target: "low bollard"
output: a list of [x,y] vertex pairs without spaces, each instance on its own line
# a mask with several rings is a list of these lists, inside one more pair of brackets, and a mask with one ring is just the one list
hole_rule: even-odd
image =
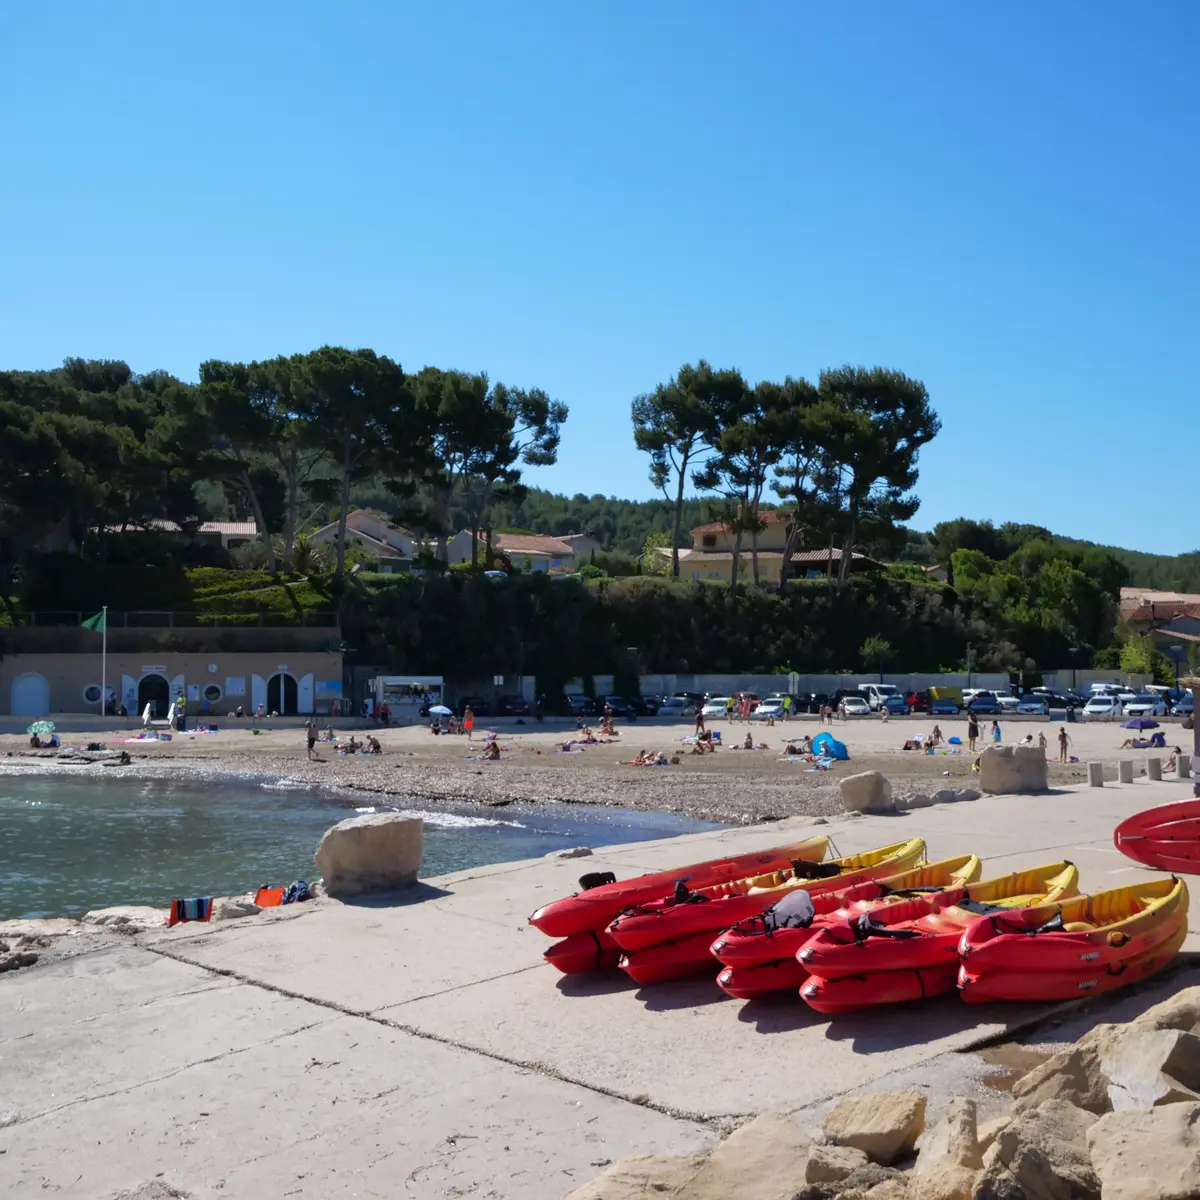
[[1183,779],[1190,778],[1192,773],[1192,755],[1180,754],[1177,757],[1177,774],[1179,779]]
[[1118,781],[1121,783],[1132,783],[1134,778],[1133,771],[1133,764],[1132,760],[1119,760],[1118,765]]
[[1158,757],[1149,757],[1146,761],[1146,767],[1149,780],[1154,781],[1161,781],[1162,777],[1162,759]]
[[1094,787],[1104,787],[1104,775],[1103,764],[1100,762],[1087,762],[1088,785]]

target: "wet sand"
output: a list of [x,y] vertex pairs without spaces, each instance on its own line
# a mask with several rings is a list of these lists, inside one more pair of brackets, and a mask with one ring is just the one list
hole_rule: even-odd
[[[61,736],[66,745],[102,741],[113,749],[127,749],[134,762],[129,766],[66,766],[50,751],[30,751],[26,736],[0,735],[0,769],[163,776],[182,771],[218,778],[228,774],[270,776],[426,803],[501,805],[516,802],[568,802],[685,813],[707,820],[753,823],[798,815],[827,815],[839,811],[838,779],[856,771],[882,770],[899,793],[968,785],[973,760],[964,743],[959,754],[924,755],[899,747],[938,724],[944,735],[966,738],[966,720],[928,717],[854,719],[828,727],[852,756],[829,771],[809,771],[808,764],[783,760],[784,747],[805,734],[815,735],[821,728],[815,717],[773,725],[718,722],[724,745],[715,754],[691,755],[692,722],[619,722],[616,743],[589,746],[581,752],[561,753],[561,743],[577,736],[573,722],[481,721],[473,743],[464,736],[433,736],[423,727],[372,729],[384,752],[379,756],[339,756],[329,743],[318,743],[319,761],[307,761],[304,733],[298,722],[263,721],[259,735],[251,732],[251,721],[231,723],[216,734],[177,734],[168,742],[124,744],[137,728]],[[1052,787],[1083,782],[1089,758],[1106,762],[1106,777],[1115,779],[1117,758],[1130,757],[1140,764],[1151,753],[1166,757],[1173,745],[1189,746],[1192,734],[1163,721],[1169,751],[1123,751],[1120,743],[1130,734],[1115,723],[1068,724],[1072,752],[1082,761],[1065,766],[1052,761],[1049,774]],[[1042,718],[1006,719],[1000,722],[1006,744],[1044,731],[1052,757],[1056,756],[1058,727]],[[632,767],[623,764],[641,750],[681,756],[679,764],[664,767]],[[472,757],[480,752],[481,733],[495,728],[503,748],[501,763],[491,763]],[[362,741],[362,722],[334,722],[342,742],[353,732]],[[733,749],[749,730],[767,749]]]

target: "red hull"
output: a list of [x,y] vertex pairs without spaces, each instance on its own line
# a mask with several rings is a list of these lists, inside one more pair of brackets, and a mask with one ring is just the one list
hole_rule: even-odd
[[544,957],[549,964],[566,974],[576,974],[615,968],[622,953],[604,929],[574,935],[556,943],[544,952]]
[[828,838],[816,837],[803,842],[738,856],[716,859],[600,886],[550,903],[536,910],[529,919],[531,924],[549,936],[559,938],[604,928],[617,916],[628,908],[663,898],[671,893],[677,881],[686,878],[691,889],[710,886],[756,874],[787,868],[793,860],[820,861],[827,851]]
[[1149,867],[1178,874],[1200,874],[1200,799],[1190,799],[1158,806],[1135,814],[1119,824],[1114,832],[1114,846],[1129,858]]
[[717,977],[717,985],[733,998],[741,1000],[754,1000],[798,989],[802,986],[808,977],[808,973],[794,957],[748,967],[725,967]]
[[950,993],[954,990],[959,968],[953,963],[913,970],[879,971],[862,976],[834,979],[812,976],[800,989],[800,996],[815,1011],[832,1015],[854,1012],[869,1008],[907,1002]]
[[1187,937],[1187,921],[1182,917],[1171,939],[1134,959],[1086,970],[1037,972],[991,971],[978,974],[965,965],[959,970],[958,985],[963,1000],[968,1003],[1009,1002],[1056,1002],[1112,991],[1143,980],[1170,965]]
[[715,964],[710,951],[711,934],[706,932],[697,936],[650,947],[643,950],[622,955],[617,965],[639,984],[655,984],[699,974],[710,974]]

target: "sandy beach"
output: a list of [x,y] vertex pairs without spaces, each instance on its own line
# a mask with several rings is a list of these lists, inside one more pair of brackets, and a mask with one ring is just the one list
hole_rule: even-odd
[[[217,776],[230,773],[265,775],[432,804],[580,803],[683,813],[710,820],[749,823],[840,811],[837,781],[848,773],[876,769],[885,773],[899,791],[929,791],[970,780],[972,760],[966,749],[966,719],[913,716],[884,722],[873,716],[827,727],[849,748],[850,760],[823,772],[784,757],[785,745],[822,729],[815,717],[769,726],[719,722],[723,746],[714,754],[691,754],[692,721],[617,723],[618,739],[565,754],[561,744],[577,736],[573,722],[482,721],[472,743],[464,736],[432,736],[425,726],[364,730],[359,723],[334,723],[339,742],[373,732],[383,746],[381,756],[342,756],[327,742],[318,743],[319,761],[307,761],[303,728],[298,721],[264,721],[255,735],[249,721],[225,724],[217,734],[176,734],[170,741],[126,743],[137,727],[60,736],[66,746],[98,741],[131,753],[130,767],[61,765],[53,751],[33,751],[23,735],[0,735],[0,770],[44,770],[162,776],[181,771]],[[1190,749],[1192,733],[1164,720],[1168,751],[1120,750],[1129,733],[1114,722],[1067,724],[1075,764],[1050,764],[1051,786],[1083,782],[1088,759],[1104,761],[1108,778],[1115,780],[1117,758],[1133,758],[1138,765],[1152,753],[1165,757],[1174,745]],[[1036,718],[1001,720],[1005,745],[1044,731],[1051,760],[1056,757],[1059,724]],[[900,749],[905,740],[929,732],[936,723],[946,737],[962,737],[961,752],[928,755]],[[640,750],[679,755],[680,763],[662,767],[625,766]],[[479,759],[483,733],[494,728],[503,750],[499,764]],[[749,730],[762,749],[736,750]],[[991,721],[985,718],[980,729],[986,736]]]

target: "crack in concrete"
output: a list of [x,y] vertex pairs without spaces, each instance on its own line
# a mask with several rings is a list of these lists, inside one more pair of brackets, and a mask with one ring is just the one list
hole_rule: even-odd
[[458,1041],[402,1022],[389,1019],[263,981],[229,968],[214,967],[156,947],[144,946],[143,950],[279,995],[313,1004],[347,1016],[365,1020],[417,1038],[543,1076],[608,1098],[651,1110],[675,1120],[686,1122],[711,1130],[725,1132],[753,1117],[755,1113],[714,1115],[688,1111],[649,1100],[636,1100],[616,1090],[572,1076],[544,1063],[520,1059]]
[[170,1071],[111,1091],[80,1097],[27,1116],[20,1115],[5,1127],[13,1127],[30,1123],[59,1113],[76,1106],[128,1094],[146,1086],[167,1080],[197,1066],[205,1065],[262,1048],[284,1038],[291,1037],[328,1023],[322,1019],[291,1029],[283,1031],[264,1040],[242,1048],[226,1051],[186,1063]]

